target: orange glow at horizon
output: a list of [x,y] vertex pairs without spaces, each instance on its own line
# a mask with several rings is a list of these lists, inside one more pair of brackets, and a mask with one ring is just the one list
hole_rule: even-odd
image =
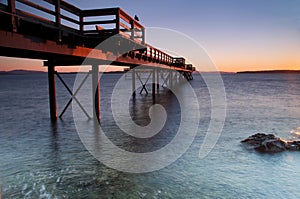
[[[43,60],[39,60],[29,59],[18,58],[2,57],[0,55],[0,71],[24,70],[42,71],[46,72],[47,71],[47,67],[43,66]],[[67,66],[61,67],[63,66],[58,66],[57,65],[56,70],[60,72],[76,72],[81,71],[81,70],[80,66]],[[115,66],[100,66],[99,69],[100,72],[104,72],[121,71],[127,67]]]
[[[251,71],[268,70],[300,70],[300,60],[285,59],[279,58],[269,60],[267,59],[262,60],[254,59],[250,61],[245,57],[240,56],[240,57],[234,60],[230,60],[225,58],[218,60],[214,60],[212,55],[211,56],[216,66],[218,71],[227,72]],[[43,60],[24,59],[18,58],[0,57],[0,71],[25,70],[43,71],[46,72],[48,68],[43,66]],[[60,72],[77,72],[80,68],[77,66],[69,66],[63,67],[57,66],[57,70]],[[106,67],[104,66],[99,69],[102,73],[105,67],[105,72],[114,71],[122,71],[125,67],[117,66],[110,66]],[[239,64],[241,63],[248,63],[246,64]]]

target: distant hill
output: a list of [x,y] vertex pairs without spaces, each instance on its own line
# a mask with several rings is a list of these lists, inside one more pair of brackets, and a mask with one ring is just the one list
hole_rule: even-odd
[[251,74],[255,73],[257,74],[261,73],[276,74],[280,74],[284,73],[285,74],[300,74],[300,70],[269,70],[265,71],[245,71],[237,72],[238,74],[247,73],[253,73]]
[[[36,74],[43,74],[48,72],[39,71],[29,70],[13,70],[11,71],[0,71],[0,75],[19,75]],[[59,72],[62,74],[76,74],[81,72]],[[110,72],[103,72],[106,73],[124,73],[124,71],[112,71]]]
[[[236,72],[236,74],[247,74],[245,73],[252,74],[267,74],[265,73],[272,74],[300,74],[300,70],[268,70],[264,71],[244,71]],[[0,71],[0,75],[19,75],[36,74],[43,74],[48,72],[29,70],[13,70],[11,71]],[[217,73],[224,74],[235,74],[232,72],[199,72],[200,75],[202,73],[213,74]],[[127,71],[111,71],[109,72],[103,72],[106,73],[123,73]],[[62,72],[62,74],[76,74],[79,72]],[[193,74],[196,75],[199,73],[197,73]]]
[[0,71],[0,75],[19,75],[34,74],[42,74],[46,72],[41,71],[25,70],[14,70],[12,71]]

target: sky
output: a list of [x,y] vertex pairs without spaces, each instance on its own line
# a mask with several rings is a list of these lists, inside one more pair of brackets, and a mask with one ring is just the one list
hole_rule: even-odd
[[[180,0],[154,0],[150,1],[132,0],[83,0],[69,0],[69,2],[82,9],[88,9],[112,7],[120,7],[132,16],[138,15],[141,23],[146,27],[160,27],[174,30],[186,35],[198,43],[207,53],[219,71],[234,72],[240,71],[263,70],[300,70],[300,0],[197,0],[188,0],[184,1]],[[17,61],[14,59],[0,58],[0,70],[6,67],[6,69],[22,68],[25,61]],[[29,69],[34,69],[42,64],[39,60],[31,63],[26,67]],[[165,46],[156,46],[163,49]],[[192,51],[186,53],[197,53]],[[200,63],[192,63],[196,65]]]

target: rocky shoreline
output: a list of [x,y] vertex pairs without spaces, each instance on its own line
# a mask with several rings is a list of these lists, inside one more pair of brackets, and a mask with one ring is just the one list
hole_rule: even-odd
[[251,136],[241,141],[248,149],[254,149],[259,152],[264,153],[275,153],[285,151],[300,151],[300,141],[286,141],[272,134],[257,133],[257,134]]

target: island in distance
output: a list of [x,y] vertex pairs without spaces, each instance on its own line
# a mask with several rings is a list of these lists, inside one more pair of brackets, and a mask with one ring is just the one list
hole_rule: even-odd
[[263,70],[261,71],[241,71],[236,73],[239,74],[249,73],[254,74],[266,74],[264,73],[273,74],[300,74],[300,70],[265,70],[265,71]]

